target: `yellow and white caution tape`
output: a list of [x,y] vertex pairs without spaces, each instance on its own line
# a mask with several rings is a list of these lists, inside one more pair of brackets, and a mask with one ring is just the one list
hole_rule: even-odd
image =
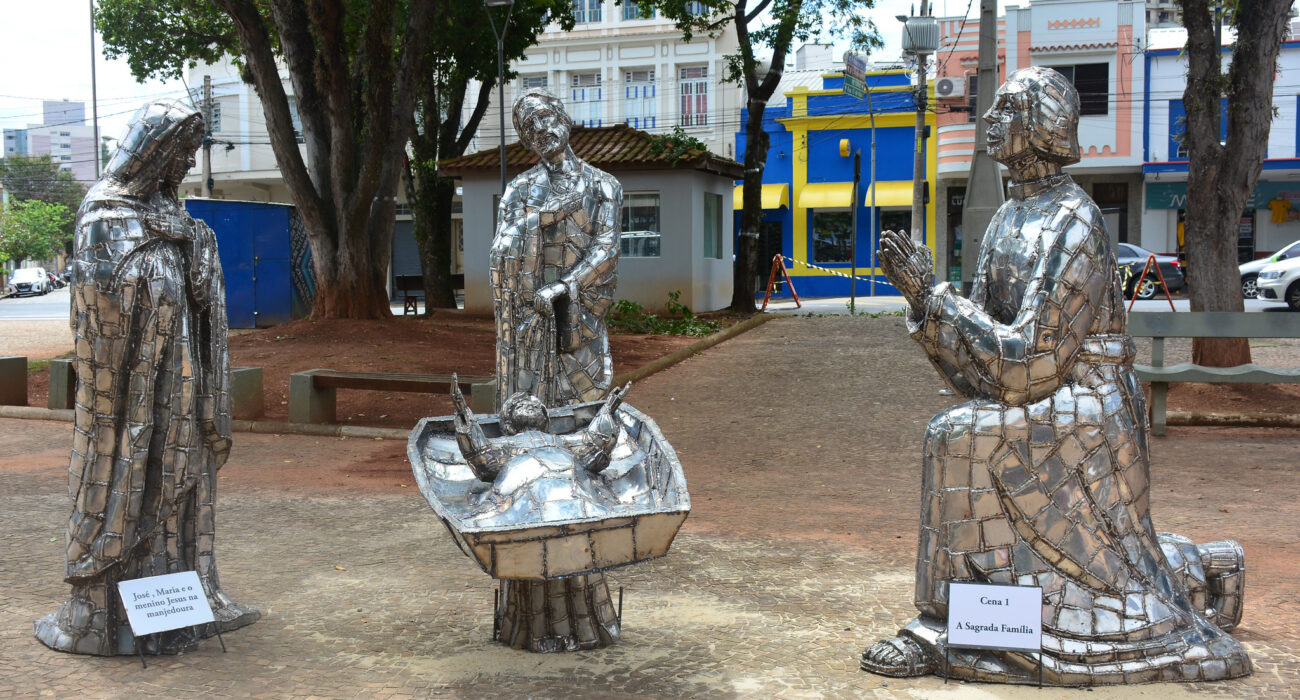
[[[803,261],[797,260],[789,256],[781,255],[782,258],[789,261],[793,264],[797,263],[806,267],[819,270],[837,276],[848,279],[855,277],[841,272],[835,269],[827,268],[823,267]],[[859,275],[855,278],[862,281],[871,281],[872,277]]]

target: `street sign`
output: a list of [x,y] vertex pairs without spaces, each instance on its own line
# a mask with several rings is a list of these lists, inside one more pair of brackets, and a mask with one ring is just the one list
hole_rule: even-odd
[[844,85],[843,89],[845,94],[858,99],[862,99],[865,94],[865,89],[864,82],[860,79],[849,76],[846,71],[844,78]]
[[856,54],[846,52],[844,55],[844,75],[847,77],[853,77],[860,83],[865,83],[866,62],[864,58]]

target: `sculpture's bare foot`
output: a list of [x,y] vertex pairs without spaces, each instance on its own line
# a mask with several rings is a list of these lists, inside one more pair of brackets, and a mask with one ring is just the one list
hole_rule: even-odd
[[861,657],[861,666],[862,670],[890,677],[913,677],[927,675],[933,672],[933,668],[920,645],[912,639],[900,636],[879,641],[864,650]]

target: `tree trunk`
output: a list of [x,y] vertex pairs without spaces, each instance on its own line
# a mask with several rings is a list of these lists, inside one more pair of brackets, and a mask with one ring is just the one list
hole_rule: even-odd
[[750,99],[748,103],[748,116],[746,124],[746,146],[744,156],[743,202],[740,233],[737,237],[737,244],[731,309],[738,312],[752,313],[756,310],[755,299],[755,281],[759,272],[758,257],[759,235],[763,213],[761,200],[762,178],[769,147],[769,136],[763,128],[762,120],[766,105],[766,99]]
[[414,230],[420,257],[427,315],[431,315],[434,308],[456,308],[454,289],[452,285],[451,248],[453,242],[451,209],[455,191],[455,181],[430,175],[433,191],[422,196],[415,220]]
[[[1186,233],[1190,306],[1192,311],[1244,311],[1238,271],[1237,245],[1239,220],[1258,179],[1267,148],[1273,113],[1273,86],[1277,55],[1286,30],[1290,0],[1242,0],[1235,6],[1238,35],[1227,76],[1222,74],[1222,53],[1214,32],[1216,19],[1209,0],[1179,0],[1188,34],[1188,72],[1184,100],[1187,116],[1186,138],[1189,154]],[[1251,362],[1247,339],[1193,339],[1193,362],[1207,366],[1234,366]],[[1227,139],[1221,143],[1221,100],[1226,94],[1228,101]]]

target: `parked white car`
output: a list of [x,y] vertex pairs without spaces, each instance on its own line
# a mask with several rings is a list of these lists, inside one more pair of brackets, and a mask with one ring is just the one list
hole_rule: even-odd
[[46,295],[50,290],[49,276],[44,268],[36,267],[34,268],[23,268],[15,270],[10,277],[10,284],[14,289],[14,296],[29,295]]
[[1256,286],[1259,272],[1271,264],[1300,257],[1300,240],[1286,246],[1272,255],[1239,265],[1243,295],[1247,299],[1256,298],[1257,293]]
[[1262,300],[1283,302],[1287,303],[1291,310],[1300,311],[1300,256],[1283,261],[1271,264],[1261,270],[1257,279],[1258,299]]

